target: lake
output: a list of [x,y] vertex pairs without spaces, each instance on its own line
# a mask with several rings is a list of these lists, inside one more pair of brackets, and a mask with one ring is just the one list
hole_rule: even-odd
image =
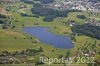
[[40,42],[51,45],[57,48],[73,48],[73,44],[69,37],[61,35],[56,35],[55,33],[51,32],[49,32],[47,27],[28,27],[21,29],[26,33],[36,37],[38,39],[39,39]]

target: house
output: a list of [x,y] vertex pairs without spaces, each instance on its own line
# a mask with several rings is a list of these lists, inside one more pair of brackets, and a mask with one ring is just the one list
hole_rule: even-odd
[[19,8],[27,8],[27,6],[23,4],[19,6],[21,7]]
[[75,21],[71,20],[72,21],[68,20],[69,21],[64,24],[67,25],[72,26],[76,25]]
[[94,6],[96,9],[100,9],[100,2],[96,3],[95,2]]

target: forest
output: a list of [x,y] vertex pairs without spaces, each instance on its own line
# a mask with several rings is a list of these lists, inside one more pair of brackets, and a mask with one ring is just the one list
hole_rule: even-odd
[[34,4],[32,9],[31,10],[33,14],[40,16],[44,16],[44,19],[43,20],[48,22],[53,21],[54,18],[59,17],[67,17],[68,13],[71,12],[82,12],[79,10],[65,10],[61,11],[50,8],[46,8],[42,6],[44,5],[40,4]]
[[72,27],[72,31],[75,33],[82,34],[93,38],[100,39],[100,33],[99,29],[100,31],[100,26],[93,26],[88,24],[85,24],[81,25],[76,25]]

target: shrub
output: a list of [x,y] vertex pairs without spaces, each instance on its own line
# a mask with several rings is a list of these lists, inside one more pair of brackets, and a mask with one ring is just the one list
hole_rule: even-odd
[[82,15],[77,15],[78,18],[82,19],[86,19],[86,16]]
[[53,16],[48,16],[44,17],[43,21],[49,22],[53,21],[54,17],[53,19]]

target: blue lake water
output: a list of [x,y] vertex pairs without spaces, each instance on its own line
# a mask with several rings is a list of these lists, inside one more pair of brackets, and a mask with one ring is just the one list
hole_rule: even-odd
[[40,42],[44,42],[43,43],[51,45],[57,48],[73,48],[73,46],[72,42],[69,37],[61,35],[57,35],[54,33],[48,31],[48,28],[44,27],[27,27],[22,29],[25,33],[29,34],[38,38]]

